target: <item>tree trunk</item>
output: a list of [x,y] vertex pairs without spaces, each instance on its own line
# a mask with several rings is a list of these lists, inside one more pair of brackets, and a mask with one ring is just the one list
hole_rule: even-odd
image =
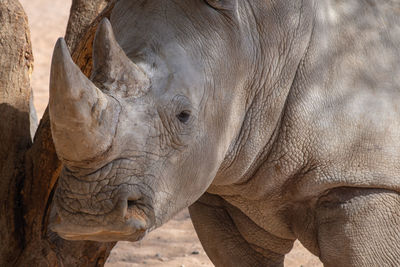
[[13,0],[0,0],[0,7],[0,241],[0,265],[8,267],[22,251],[24,242],[23,221],[21,211],[21,198],[19,194],[24,178],[24,153],[31,145],[29,114],[30,86],[30,77],[33,66],[33,61],[29,30],[26,17],[19,3]]
[[77,43],[79,42],[87,31],[92,22],[109,3],[112,0],[73,0],[68,24],[66,34],[66,42],[71,51],[75,51]]
[[[47,109],[42,119],[32,145],[30,135],[29,112],[30,87],[29,82],[33,61],[27,20],[22,8],[16,0],[0,0],[0,152],[0,266],[103,266],[114,244],[81,241],[75,242],[63,240],[47,229],[48,212],[51,206],[53,190],[61,168],[61,163],[57,157],[51,136],[49,116]],[[91,54],[92,44],[96,28],[102,18],[110,15],[113,6],[111,2],[102,14],[91,24],[86,21],[89,17],[92,21],[100,10],[105,1],[97,1],[83,0],[91,4],[79,4],[77,0],[72,8],[70,19],[75,21],[76,25],[72,25],[73,30],[68,30],[66,38],[70,40],[69,47],[77,47],[73,54],[73,58],[86,74],[91,72]],[[88,14],[81,10],[80,6],[86,6]],[[85,21],[82,26],[78,25],[81,21]],[[78,36],[85,36],[79,40]],[[74,24],[70,20],[69,25]],[[82,20],[78,17],[87,18]]]

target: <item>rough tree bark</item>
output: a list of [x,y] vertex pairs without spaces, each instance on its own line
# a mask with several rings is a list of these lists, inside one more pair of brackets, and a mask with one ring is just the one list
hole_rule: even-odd
[[[48,112],[43,116],[32,145],[30,134],[29,111],[30,87],[29,83],[33,64],[33,60],[27,20],[22,8],[17,0],[0,0],[0,178],[0,266],[102,266],[115,243],[77,242],[65,241],[47,229],[48,212],[51,206],[53,188],[57,181],[61,165],[57,157],[51,136]],[[87,75],[91,70],[91,49],[95,31],[102,17],[108,17],[113,7],[113,3],[109,4],[105,10],[97,19],[93,20],[108,0],[98,1],[83,0],[75,2],[71,9],[71,29],[66,32],[70,47],[76,47],[72,57]],[[87,22],[89,18],[93,23]],[[80,8],[85,5],[85,9]]]
[[92,22],[109,3],[112,0],[93,0],[89,1],[85,0],[73,0],[68,24],[66,34],[66,42],[71,51],[75,51],[78,43],[82,38],[87,31]]
[[18,2],[11,0],[0,0],[0,7],[0,249],[0,266],[2,262],[12,262],[14,257],[21,253],[24,244],[23,221],[21,211],[21,198],[18,192],[21,188],[24,177],[24,153],[31,145],[29,117],[30,77],[33,66],[33,61],[29,30],[27,24],[27,19]]

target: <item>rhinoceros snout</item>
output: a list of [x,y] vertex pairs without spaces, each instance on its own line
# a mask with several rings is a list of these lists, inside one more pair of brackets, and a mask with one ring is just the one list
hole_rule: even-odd
[[95,214],[69,211],[61,205],[55,205],[51,212],[49,226],[50,230],[57,233],[61,237],[68,240],[87,240],[103,242],[122,241],[120,240],[131,241],[137,241],[143,238],[153,225],[153,212],[151,206],[146,198],[134,196],[136,197],[126,197],[120,198],[117,205],[109,213],[103,214]]

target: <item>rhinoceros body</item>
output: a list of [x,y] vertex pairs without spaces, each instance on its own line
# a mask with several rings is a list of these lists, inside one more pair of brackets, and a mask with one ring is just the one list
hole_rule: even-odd
[[50,104],[53,137],[58,154],[64,165],[55,197],[56,202],[52,229],[65,238],[103,241],[118,240],[138,240],[188,205],[198,235],[208,255],[216,266],[279,266],[297,238],[327,266],[400,266],[400,5],[398,1],[317,0],[290,1],[244,0],[146,0],[120,0],[113,10],[110,21],[104,20],[99,27],[94,44],[94,68],[89,81],[73,63],[62,39],[57,43],[53,59]]

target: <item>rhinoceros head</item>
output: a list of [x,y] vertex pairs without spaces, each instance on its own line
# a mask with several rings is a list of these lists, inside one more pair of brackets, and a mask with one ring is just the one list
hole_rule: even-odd
[[[105,241],[118,240],[138,240],[147,232],[162,224],[179,211],[195,202],[207,189],[212,182],[227,152],[232,140],[239,130],[241,121],[239,100],[241,96],[238,88],[244,86],[246,60],[238,61],[244,54],[237,29],[227,26],[235,22],[227,19],[215,9],[200,1],[194,1],[189,5],[183,1],[118,1],[110,21],[104,19],[98,28],[93,47],[93,71],[90,79],[86,78],[72,60],[64,40],[60,39],[55,46],[52,64],[49,107],[52,133],[57,153],[63,164],[63,169],[57,186],[51,228],[64,238]],[[203,25],[218,25],[222,27],[210,28]]]

